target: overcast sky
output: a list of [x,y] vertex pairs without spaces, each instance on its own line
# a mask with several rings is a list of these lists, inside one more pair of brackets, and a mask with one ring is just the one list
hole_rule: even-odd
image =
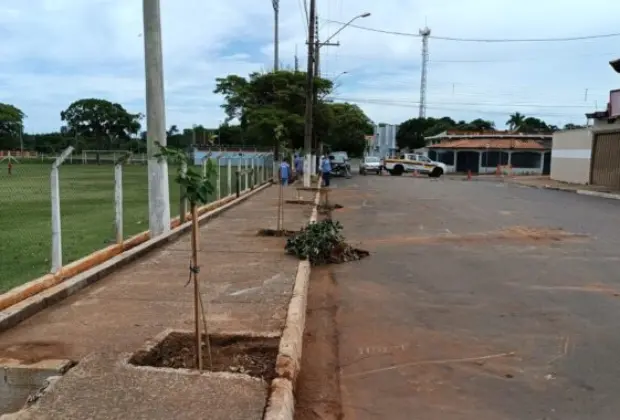
[[[144,112],[144,80],[141,0],[0,0],[0,101],[17,105],[27,114],[26,130],[39,132],[57,130],[61,124],[58,113],[76,99],[96,96],[121,103],[132,112]],[[606,62],[620,56],[620,37],[573,42],[501,43],[459,42],[431,39],[427,99],[429,116],[450,116],[456,119],[486,118],[494,120],[501,129],[512,111],[538,116],[554,124],[584,123],[584,113],[605,106],[611,88],[620,87],[620,75],[613,72]],[[215,78],[232,73],[244,75],[256,70],[270,70],[273,62],[273,12],[270,0],[161,0],[162,8],[166,93],[167,123],[187,127],[197,123],[215,127],[224,117],[220,97],[212,94]],[[433,35],[466,38],[529,38],[566,37],[619,32],[620,2],[611,0],[468,0],[318,0],[322,40],[339,28],[324,19],[344,21],[367,11],[373,14],[356,22],[361,26],[416,34],[427,23]],[[322,71],[326,77],[339,77],[335,99],[357,102],[374,122],[398,123],[418,114],[421,53],[421,38],[382,34],[349,27],[334,39],[342,45],[322,49]],[[305,68],[305,18],[302,10],[303,0],[281,0],[281,65],[292,66],[297,47],[301,68]]]

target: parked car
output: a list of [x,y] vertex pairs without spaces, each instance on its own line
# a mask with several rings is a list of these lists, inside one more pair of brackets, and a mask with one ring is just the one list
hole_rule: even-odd
[[369,172],[379,174],[381,174],[382,168],[382,163],[379,157],[371,156],[366,156],[360,165],[360,170],[359,168],[360,175],[365,175]]

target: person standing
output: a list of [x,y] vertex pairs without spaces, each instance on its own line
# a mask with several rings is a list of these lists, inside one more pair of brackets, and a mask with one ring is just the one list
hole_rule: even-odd
[[322,156],[321,164],[320,167],[322,175],[323,182],[323,186],[325,187],[329,187],[330,185],[330,176],[331,170],[332,170],[330,161],[328,157],[326,156]]
[[8,163],[8,175],[10,176],[12,175],[12,171],[13,165],[11,161],[11,159],[9,156]]
[[280,165],[280,177],[281,183],[283,186],[287,186],[289,182],[290,175],[291,169],[289,165],[286,161],[286,159],[283,159]]

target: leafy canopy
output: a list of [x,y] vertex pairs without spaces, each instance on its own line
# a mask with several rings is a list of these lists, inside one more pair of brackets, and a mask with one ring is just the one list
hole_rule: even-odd
[[211,159],[207,155],[206,166],[206,170],[203,172],[201,167],[194,165],[190,157],[184,150],[173,147],[167,147],[161,146],[158,142],[159,152],[156,156],[159,159],[165,159],[170,163],[178,165],[177,173],[174,180],[181,186],[183,193],[183,197],[189,202],[192,207],[207,203],[209,195],[214,193],[215,189],[212,181],[215,177],[216,171],[215,167]]
[[13,136],[19,133],[20,128],[21,129],[25,115],[20,109],[15,106],[10,104],[0,103],[0,135]]
[[[113,103],[103,99],[81,99],[72,103],[67,109],[60,113],[62,121],[66,122],[68,131],[76,135],[87,137],[92,137],[97,139],[101,148],[108,148],[115,139],[129,140],[131,136],[139,133],[141,126],[140,122],[142,115],[138,113],[134,114],[129,112],[121,105],[117,103]],[[104,137],[108,139],[107,146],[103,141]]]

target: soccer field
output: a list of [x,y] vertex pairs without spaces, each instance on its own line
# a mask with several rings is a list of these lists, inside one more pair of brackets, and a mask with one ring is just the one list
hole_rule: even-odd
[[[0,293],[49,272],[51,256],[51,233],[50,164],[14,164],[12,176],[8,176],[6,164],[0,166]],[[65,164],[60,169],[60,183],[63,259],[64,265],[114,243],[115,239],[114,218],[114,165],[99,165]],[[123,178],[124,212],[124,236],[129,237],[148,229],[148,183],[146,165],[125,165]],[[171,211],[171,218],[179,215],[180,187],[173,181],[177,170],[171,166],[169,176]],[[221,170],[221,197],[228,195],[226,167]],[[242,182],[241,189],[246,188]]]

